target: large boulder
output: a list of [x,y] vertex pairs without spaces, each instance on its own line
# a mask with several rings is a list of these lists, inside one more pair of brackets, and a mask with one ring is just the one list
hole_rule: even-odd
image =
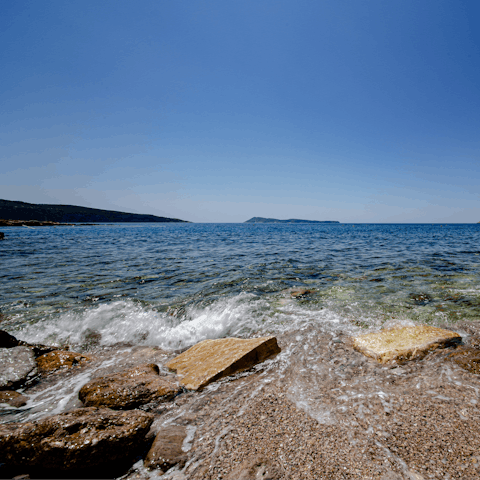
[[400,363],[410,360],[422,358],[429,352],[439,348],[444,348],[461,343],[461,336],[455,332],[431,326],[409,326],[384,330],[380,332],[362,335],[352,339],[354,348],[365,355],[373,358],[382,363],[393,361]]
[[36,365],[34,355],[31,349],[23,346],[17,346],[19,347],[5,348],[0,348],[0,390],[5,389],[13,389],[23,384],[25,381],[36,373]]
[[128,409],[152,402],[157,402],[170,400],[181,391],[181,387],[170,379],[159,375],[159,367],[155,364],[144,364],[117,374],[115,374],[95,379],[83,386],[79,392],[79,399],[87,406],[104,406],[115,409]]
[[158,469],[164,472],[175,465],[183,466],[186,460],[186,455],[182,448],[184,440],[187,434],[186,427],[176,425],[172,426],[163,427],[161,431],[157,435],[144,461],[145,467],[152,469]]
[[92,467],[134,455],[142,444],[154,418],[151,414],[136,410],[125,412],[118,412],[105,408],[92,407],[80,409],[57,415],[32,423],[17,423],[0,425],[0,457],[2,462],[9,466],[36,467],[47,469],[63,470],[82,469]]
[[73,352],[60,350],[56,350],[45,354],[37,358],[37,366],[40,373],[45,374],[55,372],[59,370],[67,370],[85,361],[89,361],[89,358],[81,354]]
[[275,336],[249,339],[227,338],[225,339],[205,340],[192,347],[167,363],[167,367],[177,372],[181,379],[181,383],[188,389],[197,390],[219,379],[248,369],[274,355],[278,354],[281,350],[278,345]]

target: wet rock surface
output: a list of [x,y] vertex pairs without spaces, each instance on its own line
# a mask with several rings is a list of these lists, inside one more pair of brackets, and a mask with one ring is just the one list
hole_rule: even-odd
[[29,398],[15,391],[8,390],[4,390],[0,392],[0,403],[5,403],[17,408],[26,405]]
[[185,452],[183,451],[182,446],[187,434],[186,427],[176,425],[172,426],[163,427],[156,437],[144,461],[145,468],[154,469],[158,469],[164,472],[175,465],[182,467],[185,463],[187,457]]
[[0,330],[0,348],[12,348],[20,345],[20,343],[14,336],[3,330]]
[[290,292],[290,296],[293,298],[298,298],[296,299],[302,298],[314,292],[313,290],[304,288],[298,288],[300,289],[295,289]]
[[279,480],[283,477],[283,473],[279,467],[275,465],[274,460],[261,456],[255,456],[257,457],[247,459],[230,473],[226,478],[226,480]]
[[33,352],[29,348],[21,346],[8,348],[0,348],[0,389],[12,389],[22,384],[30,377],[36,373],[36,365]]
[[54,416],[37,422],[0,425],[0,459],[9,466],[36,467],[61,471],[88,468],[132,456],[144,442],[145,436],[153,420],[153,415],[136,410],[125,412],[118,412],[105,408],[90,407]]
[[82,387],[79,392],[79,399],[87,406],[105,406],[116,409],[127,409],[154,402],[158,402],[170,400],[182,390],[171,378],[159,375],[159,367],[155,364],[144,364],[123,372],[95,379]]
[[31,349],[36,357],[50,352],[58,349],[58,347],[49,346],[40,344],[30,344],[18,339],[4,330],[0,330],[0,348],[11,348],[19,346],[23,346]]
[[461,347],[451,354],[449,358],[458,365],[462,368],[474,374],[480,374],[480,350],[476,348],[468,347]]
[[439,348],[443,348],[455,345],[461,343],[461,336],[457,333],[452,331],[430,326],[409,326],[389,329],[376,333],[372,333],[359,336],[353,339],[353,347],[358,351],[382,363],[393,361],[401,363],[409,360],[422,358],[429,352]]
[[52,373],[61,370],[65,370],[81,364],[83,362],[90,360],[90,358],[79,353],[72,352],[61,350],[56,350],[42,355],[37,358],[37,365],[39,373],[44,374]]
[[188,389],[197,390],[219,379],[247,369],[279,353],[280,349],[275,337],[263,337],[246,340],[235,338],[229,338],[213,340],[205,340],[192,347],[167,363],[167,367],[175,371],[180,377],[181,383]]

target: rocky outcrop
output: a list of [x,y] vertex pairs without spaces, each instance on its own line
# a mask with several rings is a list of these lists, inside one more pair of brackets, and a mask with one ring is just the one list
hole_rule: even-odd
[[174,426],[162,427],[161,432],[157,435],[144,461],[144,466],[151,469],[159,469],[164,472],[175,465],[183,466],[186,460],[186,455],[182,448],[183,442],[186,437],[186,426]]
[[96,379],[88,383],[82,387],[79,393],[80,400],[87,406],[104,406],[115,409],[128,409],[152,402],[166,401],[172,399],[181,389],[178,385],[167,377],[160,376],[158,366],[154,364],[145,364],[125,371],[120,373]]
[[430,326],[409,326],[407,327],[395,328],[381,331],[381,332],[362,335],[352,339],[353,347],[358,351],[369,357],[371,357],[382,363],[393,361],[400,363],[410,360],[422,358],[429,352],[439,348],[444,348],[455,345],[461,342],[461,336],[455,332]]
[[0,348],[0,390],[5,389],[13,389],[22,384],[36,373],[36,365],[34,355],[31,349],[23,346],[17,346],[19,347],[5,348]]
[[167,367],[177,372],[181,379],[181,383],[188,389],[197,390],[219,379],[248,369],[281,351],[274,336],[243,340],[245,339],[229,338],[203,341],[192,347],[167,363]]
[[273,459],[268,459],[262,456],[255,456],[257,457],[247,459],[231,472],[226,478],[226,480],[279,480],[283,478],[283,474],[280,468],[273,463]]
[[0,391],[0,403],[5,403],[17,408],[26,405],[28,398],[25,396],[15,391],[7,390],[3,390],[5,391]]
[[59,371],[59,370],[63,371],[71,368],[83,362],[90,360],[90,358],[78,353],[59,350],[44,354],[37,358],[37,365],[39,373],[46,374]]
[[153,415],[140,411],[118,412],[105,408],[92,407],[80,409],[54,416],[32,423],[20,423],[0,425],[0,457],[4,464],[25,467],[38,467],[46,469],[67,470],[92,467],[103,464],[108,461],[123,460],[135,454],[143,442],[153,420]]

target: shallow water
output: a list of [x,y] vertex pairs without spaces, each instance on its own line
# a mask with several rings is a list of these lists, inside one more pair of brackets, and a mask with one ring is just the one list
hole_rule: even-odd
[[[125,341],[171,349],[185,347],[203,339],[234,335],[246,336],[259,333],[279,333],[314,323],[332,329],[368,330],[395,319],[436,324],[480,317],[480,225],[352,225],[152,224],[117,225],[73,227],[5,228],[6,240],[0,243],[1,327],[27,341],[81,344],[92,331],[99,332],[104,345]],[[286,289],[303,286],[314,291],[303,299],[292,299]]]
[[[27,342],[61,345],[67,344],[92,356],[92,361],[80,369],[49,377],[28,389],[29,402],[23,408],[0,407],[0,422],[33,420],[80,406],[78,391],[88,380],[148,361],[162,365],[178,351],[208,337],[276,335],[282,348],[281,354],[250,371],[213,384],[200,393],[179,395],[175,402],[156,407],[158,429],[165,424],[186,422],[193,437],[214,439],[209,457],[212,464],[233,426],[221,423],[235,412],[235,418],[241,417],[266,391],[278,391],[320,425],[343,428],[348,439],[378,437],[376,442],[407,479],[410,472],[382,435],[387,426],[378,420],[409,398],[424,407],[436,402],[454,402],[463,419],[476,418],[480,395],[480,384],[477,377],[446,361],[446,351],[431,355],[425,360],[394,369],[378,364],[348,347],[348,337],[392,325],[424,323],[455,328],[467,343],[472,332],[480,334],[480,225],[362,225],[140,224],[50,228],[4,228],[6,239],[0,243],[0,327]],[[195,449],[185,470],[195,478],[195,467],[205,461],[205,454]],[[291,291],[302,287],[310,293],[293,299]],[[218,400],[214,410],[209,407],[211,400]],[[203,420],[187,421],[198,414]],[[192,445],[203,445],[196,439]]]

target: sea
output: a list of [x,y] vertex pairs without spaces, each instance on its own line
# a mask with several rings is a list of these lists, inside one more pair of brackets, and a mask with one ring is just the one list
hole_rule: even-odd
[[[458,323],[480,320],[480,224],[248,224],[139,223],[51,227],[2,227],[6,239],[0,241],[0,328],[27,342],[60,346],[69,345],[72,350],[82,350],[94,340],[99,347],[132,346],[155,346],[167,352],[179,351],[206,339],[233,337],[247,338],[268,335],[282,337],[283,362],[287,364],[293,357],[287,355],[301,345],[305,355],[314,355],[314,339],[327,335],[332,338],[358,335],[397,325],[426,324],[454,328]],[[48,411],[59,412],[49,407],[41,410],[37,401],[3,417],[5,421],[35,419]],[[321,419],[309,400],[308,385],[295,385],[295,401]],[[59,402],[59,398],[49,397],[49,403]]]

